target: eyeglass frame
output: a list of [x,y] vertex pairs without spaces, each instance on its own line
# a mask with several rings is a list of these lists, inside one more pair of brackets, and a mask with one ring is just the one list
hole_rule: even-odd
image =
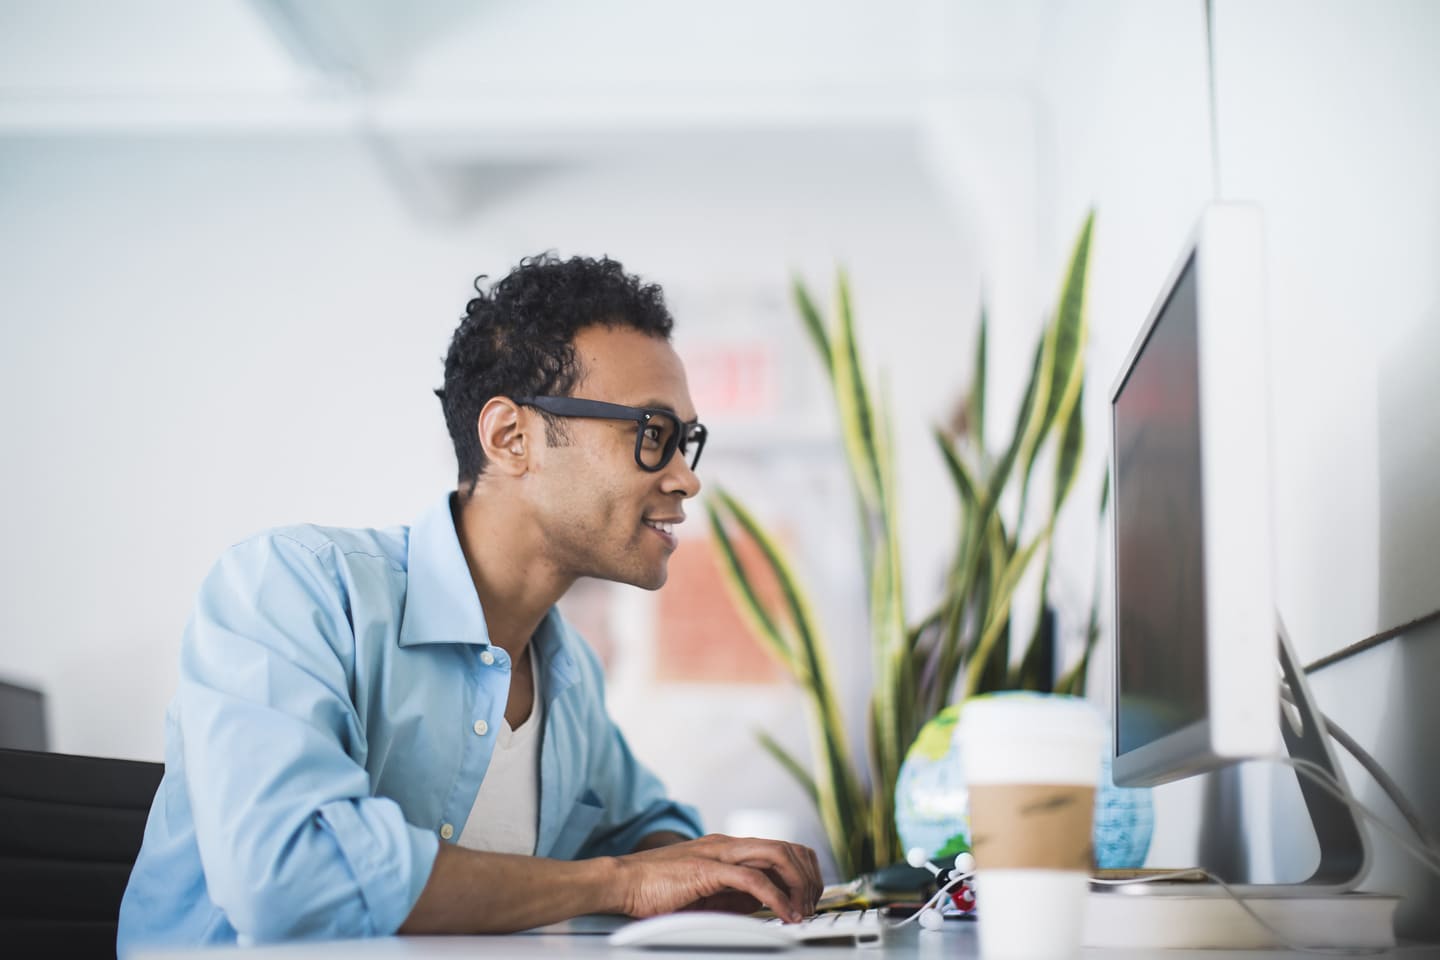
[[[552,396],[526,396],[511,398],[518,404],[535,408],[555,416],[593,419],[626,420],[636,422],[635,461],[642,470],[652,473],[663,472],[678,451],[692,472],[696,469],[708,435],[707,427],[697,421],[684,422],[671,410],[647,407],[636,407],[583,398]],[[663,452],[659,463],[653,467],[646,465],[642,458],[642,449],[645,438],[645,428],[656,416],[668,419],[674,426],[673,439]],[[687,460],[684,453],[691,442],[695,443],[694,461]]]

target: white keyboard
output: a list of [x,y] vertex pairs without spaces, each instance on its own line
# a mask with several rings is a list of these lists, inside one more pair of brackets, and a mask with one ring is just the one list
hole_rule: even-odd
[[609,941],[613,946],[664,949],[784,949],[806,945],[879,946],[886,923],[877,910],[852,910],[818,915],[796,924],[784,924],[778,918],[769,920],[734,914],[699,912],[680,912],[632,922],[612,932]]
[[798,924],[785,924],[777,918],[763,921],[769,925],[777,926],[786,931],[795,939],[804,944],[831,943],[861,946],[880,943],[883,923],[879,911],[874,909],[858,909],[826,913],[811,917]]

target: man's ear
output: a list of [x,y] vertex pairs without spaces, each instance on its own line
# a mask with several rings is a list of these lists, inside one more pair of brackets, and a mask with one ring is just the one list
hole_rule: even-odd
[[478,438],[486,459],[486,473],[494,472],[511,476],[521,476],[527,471],[534,438],[527,431],[527,423],[534,419],[525,416],[524,410],[507,397],[492,397],[482,408],[477,421]]

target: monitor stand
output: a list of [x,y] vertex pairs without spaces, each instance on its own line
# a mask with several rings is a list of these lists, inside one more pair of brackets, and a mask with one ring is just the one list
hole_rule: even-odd
[[[1318,845],[1320,859],[1309,877],[1298,882],[1257,883],[1250,880],[1242,851],[1238,859],[1206,851],[1204,869],[1226,881],[1230,891],[1220,884],[1192,881],[1139,883],[1091,890],[1086,945],[1113,947],[1257,948],[1298,944],[1346,947],[1386,947],[1394,945],[1393,913],[1399,898],[1351,892],[1362,878],[1368,863],[1368,847],[1354,810],[1297,770],[1295,774]],[[1343,787],[1344,777],[1330,747],[1328,734],[1284,626],[1277,616],[1278,659],[1283,681],[1279,721],[1289,757],[1315,763]],[[1228,818],[1228,841],[1246,842],[1237,818]],[[1231,893],[1280,931],[1283,937],[1257,923]],[[1215,777],[1229,777],[1228,787],[1239,787],[1234,766],[1216,772]],[[1239,812],[1239,796],[1220,797],[1231,812]]]
[[[1299,895],[1348,892],[1360,882],[1368,865],[1368,847],[1355,811],[1312,779],[1295,771],[1298,782],[1319,846],[1319,861],[1310,877],[1298,883],[1277,885],[1281,891],[1298,891]],[[1280,714],[1281,731],[1290,757],[1316,764],[1343,790],[1348,790],[1343,774],[1331,749],[1329,734],[1283,623],[1277,615],[1279,661],[1283,675]]]

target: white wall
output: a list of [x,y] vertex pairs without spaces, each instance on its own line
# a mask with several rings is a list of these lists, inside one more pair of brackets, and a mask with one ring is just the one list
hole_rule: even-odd
[[[1219,183],[1212,183],[1202,3],[1065,3],[1059,8],[1045,96],[1054,108],[1055,243],[1061,243],[1079,211],[1092,202],[1100,209],[1092,300],[1096,385],[1107,387],[1203,203],[1213,196],[1257,202],[1264,209],[1273,388],[1272,436],[1278,606],[1303,661],[1308,661],[1440,607],[1440,516],[1434,496],[1440,474],[1440,396],[1434,371],[1440,252],[1440,74],[1433,53],[1440,38],[1440,8],[1424,2],[1371,4],[1220,0],[1214,4]],[[1318,684],[1322,708],[1377,738],[1370,743],[1433,819],[1437,808],[1429,760],[1408,731],[1435,728],[1435,707],[1400,692],[1406,662],[1433,676],[1433,631],[1405,639],[1409,655],[1388,651],[1365,655],[1381,666],[1338,667]],[[1156,790],[1160,822],[1150,861],[1156,864],[1193,862],[1201,784],[1185,782]],[[1402,911],[1401,932],[1434,934],[1435,885],[1397,868],[1395,847],[1380,843],[1373,885],[1399,885],[1416,894]],[[1293,810],[1276,812],[1277,870],[1291,861]],[[1092,437],[1105,435],[1104,398],[1096,391],[1087,410]]]

